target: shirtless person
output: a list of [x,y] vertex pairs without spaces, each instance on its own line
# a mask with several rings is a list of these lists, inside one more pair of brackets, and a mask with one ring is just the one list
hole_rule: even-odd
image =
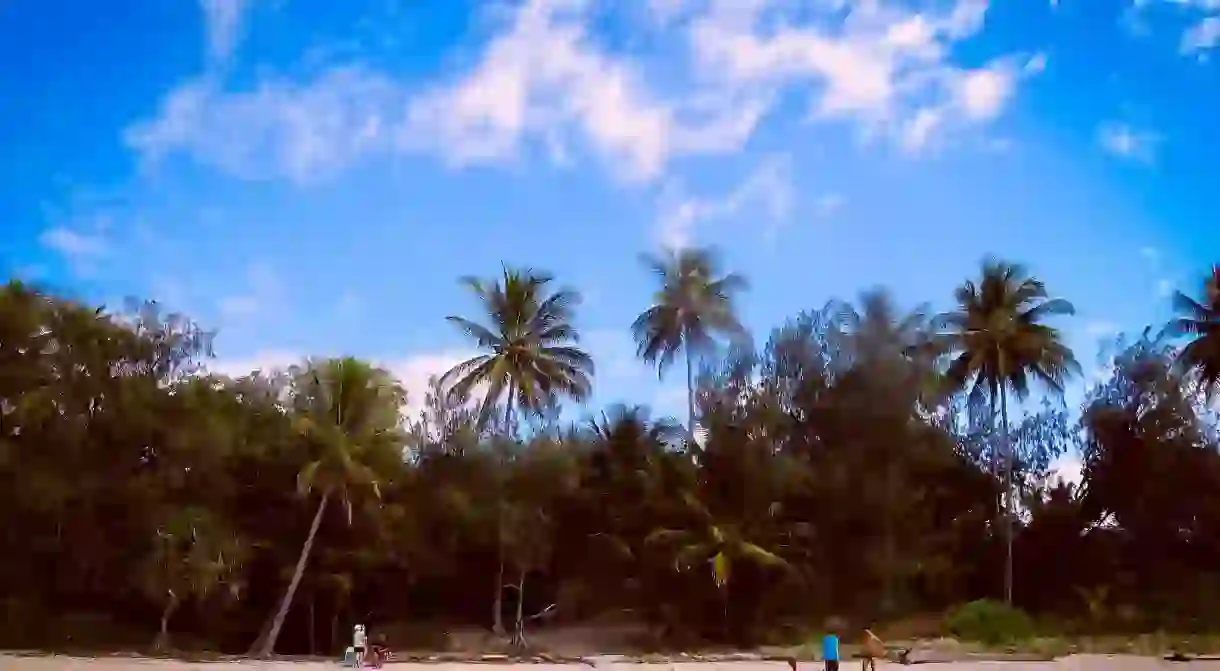
[[880,658],[884,659],[887,655],[883,641],[870,630],[866,628],[862,649],[862,671],[876,671],[875,659]]

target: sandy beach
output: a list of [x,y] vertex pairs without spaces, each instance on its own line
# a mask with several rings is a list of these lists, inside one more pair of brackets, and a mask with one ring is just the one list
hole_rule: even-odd
[[[202,663],[130,658],[81,658],[64,656],[28,657],[0,655],[0,671],[178,671],[238,669],[265,671],[332,671],[342,668],[338,663],[274,661],[267,662],[245,661]],[[1049,662],[985,662],[917,664],[911,667],[920,671],[968,671],[985,669],[991,671],[1150,671],[1164,669],[1220,669],[1220,663],[1210,662],[1172,663],[1149,657],[1094,655],[1076,655]],[[743,662],[638,664],[606,661],[595,666],[600,671],[711,671],[718,668],[727,671],[784,671],[788,666],[780,662]],[[589,666],[570,664],[464,664],[454,663],[422,664],[400,663],[385,666],[396,671],[534,671],[574,671],[589,670]],[[823,667],[820,663],[801,663],[800,671],[818,671]],[[846,671],[859,668],[853,659],[841,666]],[[884,663],[877,666],[896,670],[904,667],[894,663]]]

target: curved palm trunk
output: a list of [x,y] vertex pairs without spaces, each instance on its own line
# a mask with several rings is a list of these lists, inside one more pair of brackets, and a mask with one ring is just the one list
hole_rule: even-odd
[[1001,411],[1002,431],[1005,459],[1005,489],[1004,493],[1005,501],[1005,538],[1006,548],[1004,593],[1006,604],[1012,605],[1013,591],[1013,528],[1014,524],[1013,513],[1012,479],[1013,453],[1010,441],[1006,399],[1006,389],[1001,388]]
[[269,632],[266,638],[258,648],[257,656],[264,658],[270,657],[273,652],[276,641],[292,602],[296,590],[300,582],[315,540],[318,529],[332,491],[327,488],[320,502],[311,525],[310,531],[303,547],[287,590],[277,610]]

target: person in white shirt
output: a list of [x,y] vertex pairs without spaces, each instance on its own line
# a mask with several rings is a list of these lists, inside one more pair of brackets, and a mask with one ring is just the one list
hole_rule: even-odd
[[357,624],[354,629],[353,636],[353,646],[355,653],[357,668],[363,667],[367,640],[364,624]]

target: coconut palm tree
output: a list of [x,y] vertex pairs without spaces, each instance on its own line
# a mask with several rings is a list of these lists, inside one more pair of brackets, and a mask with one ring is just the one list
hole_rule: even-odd
[[323,515],[332,501],[343,505],[350,525],[354,494],[365,491],[380,499],[380,471],[399,458],[403,440],[400,411],[405,401],[405,392],[388,372],[353,358],[307,361],[305,365],[293,369],[290,408],[296,417],[297,429],[309,456],[297,477],[298,492],[304,497],[316,491],[320,496],[310,529],[298,559],[293,575],[266,634],[254,647],[259,657],[270,656],[307,564]]
[[637,355],[649,364],[656,365],[659,375],[663,375],[681,351],[685,356],[688,398],[688,435],[693,441],[695,416],[693,359],[714,348],[716,336],[723,335],[739,338],[747,334],[737,318],[734,302],[735,295],[746,288],[745,278],[732,272],[721,276],[715,254],[710,249],[683,249],[669,252],[665,257],[645,256],[644,261],[660,284],[653,297],[653,305],[638,316],[631,327],[637,346]]
[[461,281],[475,293],[487,315],[489,326],[458,316],[446,317],[471,338],[485,353],[459,363],[441,377],[441,385],[455,398],[464,398],[477,386],[483,385],[487,388],[478,415],[478,427],[485,428],[495,406],[503,397],[506,429],[511,432],[516,409],[538,413],[557,397],[567,397],[581,402],[589,395],[594,367],[592,358],[577,346],[579,335],[572,323],[574,309],[580,299],[579,293],[565,288],[550,292],[552,276],[527,269],[505,269],[498,281],[467,277]]
[[[560,396],[582,401],[589,396],[594,365],[589,355],[576,346],[580,337],[572,322],[574,309],[581,297],[574,291],[563,288],[550,292],[552,276],[526,269],[505,268],[499,281],[468,277],[461,280],[478,297],[487,316],[489,326],[458,316],[446,317],[487,352],[460,363],[441,376],[440,385],[454,399],[464,399],[478,386],[486,386],[486,391],[478,413],[477,428],[485,428],[497,403],[503,398],[505,431],[514,435],[514,413],[518,408],[540,415]],[[504,633],[502,615],[505,509],[501,502],[497,512],[497,539],[498,565],[493,606],[493,631],[499,635]]]
[[968,388],[972,401],[979,402],[985,397],[990,401],[994,417],[995,399],[999,399],[1005,467],[1005,490],[1010,505],[1006,506],[1005,600],[1012,603],[1012,541],[1011,496],[1013,456],[1009,439],[1008,396],[1010,392],[1020,399],[1025,399],[1034,380],[1061,394],[1065,379],[1079,372],[1079,366],[1059,330],[1042,323],[1047,316],[1075,314],[1073,306],[1067,300],[1050,298],[1043,283],[1030,275],[1021,265],[986,258],[982,264],[979,281],[968,280],[955,290],[956,308],[936,318],[941,351],[951,356],[946,373],[947,380],[959,389]]
[[1204,280],[1201,300],[1196,300],[1179,291],[1175,292],[1173,299],[1175,309],[1181,316],[1170,323],[1169,330],[1175,335],[1185,336],[1191,339],[1179,351],[1175,361],[1183,372],[1190,371],[1195,373],[1201,389],[1206,397],[1211,397],[1220,387],[1220,265],[1213,265],[1211,272]]

